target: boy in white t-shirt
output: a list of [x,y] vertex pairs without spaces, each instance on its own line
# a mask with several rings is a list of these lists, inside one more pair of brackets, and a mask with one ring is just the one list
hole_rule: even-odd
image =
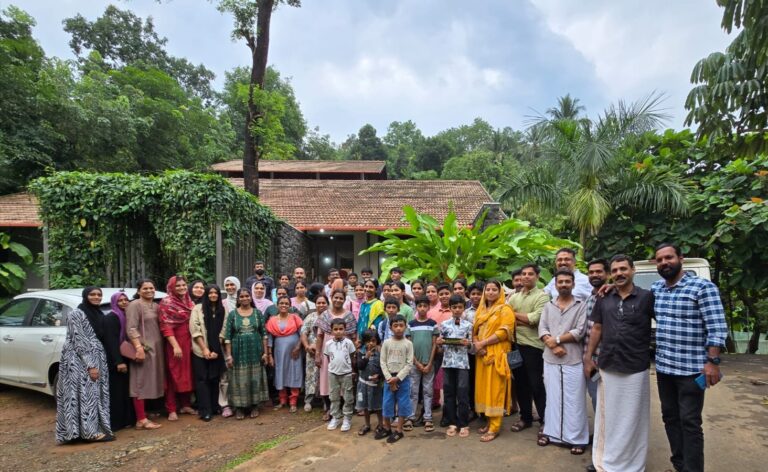
[[354,409],[353,374],[353,362],[352,357],[356,350],[354,343],[346,337],[344,319],[338,318],[332,320],[330,325],[333,338],[325,343],[323,354],[329,358],[328,374],[329,378],[329,395],[331,403],[331,419],[327,427],[328,430],[335,430],[342,419],[341,398],[344,398],[343,413],[343,419],[341,427],[342,432],[350,431],[351,426],[351,420]]

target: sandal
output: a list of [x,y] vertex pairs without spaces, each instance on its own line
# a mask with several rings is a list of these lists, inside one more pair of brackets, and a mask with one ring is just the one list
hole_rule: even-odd
[[297,406],[295,405],[291,405],[289,411],[291,413],[296,413],[297,411]]
[[413,429],[413,422],[409,419],[410,420],[405,420],[403,424],[403,430],[406,431],[412,431]]
[[363,425],[358,432],[359,437],[360,436],[363,436],[370,432],[371,431],[371,427],[367,425]]
[[396,442],[404,437],[404,436],[403,432],[395,432],[388,437],[386,442],[391,444]]
[[322,419],[325,423],[326,422],[330,421],[331,417],[330,412],[327,410],[325,410]]
[[489,432],[489,427],[490,426],[486,425],[479,428],[478,429],[478,433],[481,434],[485,434]]
[[454,425],[450,425],[452,426],[449,426],[445,433],[447,437],[452,437],[456,436],[457,432],[457,427]]
[[260,413],[258,409],[259,408],[254,407],[251,411],[249,416],[251,417],[249,418],[256,418],[258,417]]
[[382,428],[381,429],[377,429],[377,430],[374,437],[377,441],[381,439],[386,438],[392,435],[392,431]]
[[168,416],[168,421],[178,421],[178,416],[176,412],[171,412]]
[[470,434],[470,428],[468,427],[462,427],[459,431],[459,437],[465,438],[469,436]]
[[222,417],[227,418],[233,416],[233,414],[232,410],[228,405],[226,408],[225,406],[221,414]]
[[570,452],[573,455],[580,455],[584,454],[585,450],[585,448],[581,446],[572,446]]
[[433,432],[435,429],[434,425],[432,421],[425,421],[424,424],[424,428],[425,432]]
[[277,411],[278,410],[279,410],[287,406],[287,405],[283,403],[280,403],[273,407],[273,410]]
[[513,424],[510,429],[513,432],[520,432],[524,430],[532,427],[532,423],[527,423],[521,420]]
[[491,432],[489,431],[481,436],[480,441],[483,442],[488,442],[492,441],[498,437],[500,433],[496,432]]
[[197,411],[190,407],[184,407],[179,410],[180,413],[185,414],[193,415],[197,415],[198,413]]
[[99,435],[93,439],[88,439],[85,441],[91,443],[100,442],[110,442],[115,440],[116,439],[114,435],[110,434],[101,434]]
[[538,446],[544,447],[550,444],[550,438],[547,436],[542,434],[538,439],[537,442]]
[[236,419],[238,420],[242,420],[245,418],[244,411],[240,408],[239,407],[236,411]]
[[160,428],[162,425],[153,422],[147,419],[144,420],[136,423],[135,428],[137,430],[152,430]]

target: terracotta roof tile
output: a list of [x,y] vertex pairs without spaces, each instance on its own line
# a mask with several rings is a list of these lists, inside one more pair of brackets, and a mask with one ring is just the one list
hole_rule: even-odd
[[40,227],[42,224],[38,216],[38,203],[36,197],[28,193],[24,192],[0,196],[0,227]]
[[[385,167],[385,161],[323,161],[301,160],[259,160],[259,172],[283,172],[306,173],[311,172],[334,173],[381,173]],[[221,172],[243,172],[242,160],[232,160],[226,162],[218,163],[211,166],[214,171]]]
[[[471,225],[485,203],[492,202],[492,198],[479,181],[463,181],[437,180],[433,181],[389,180],[378,181],[262,179],[260,183],[260,201],[271,208],[277,216],[300,230],[335,230],[356,231],[393,228],[407,226],[403,220],[402,207],[409,204],[419,212],[426,212],[442,222],[448,211],[449,203],[453,204],[458,223],[463,226]],[[229,178],[230,183],[243,188],[243,179]]]

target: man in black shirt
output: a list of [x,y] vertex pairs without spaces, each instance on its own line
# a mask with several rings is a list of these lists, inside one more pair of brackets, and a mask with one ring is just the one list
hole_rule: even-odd
[[625,255],[615,255],[610,262],[610,268],[615,288],[603,298],[597,297],[591,317],[594,324],[591,330],[589,344],[584,355],[584,373],[589,378],[595,374],[597,368],[591,357],[599,343],[600,349],[598,360],[600,379],[598,385],[592,457],[595,471],[641,472],[645,470],[648,442],[650,411],[650,385],[649,374],[650,358],[651,320],[654,316],[654,297],[652,292],[633,285],[635,271],[632,259]]
[[254,273],[246,279],[244,287],[251,291],[253,286],[257,281],[264,283],[266,291],[266,297],[271,299],[273,290],[275,289],[275,285],[274,280],[266,274],[264,261],[256,261],[254,264]]

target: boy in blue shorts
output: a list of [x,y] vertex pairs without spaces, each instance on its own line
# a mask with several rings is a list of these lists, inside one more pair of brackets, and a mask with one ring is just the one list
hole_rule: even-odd
[[[385,381],[383,396],[383,407],[384,427],[381,432],[375,435],[376,440],[387,437],[387,443],[394,443],[403,438],[403,426],[406,419],[412,415],[412,407],[410,399],[410,379],[409,374],[413,361],[413,344],[404,336],[406,328],[406,320],[402,315],[396,314],[389,322],[393,336],[382,343],[380,361]],[[392,431],[391,418],[397,415],[399,419],[395,432]]]

